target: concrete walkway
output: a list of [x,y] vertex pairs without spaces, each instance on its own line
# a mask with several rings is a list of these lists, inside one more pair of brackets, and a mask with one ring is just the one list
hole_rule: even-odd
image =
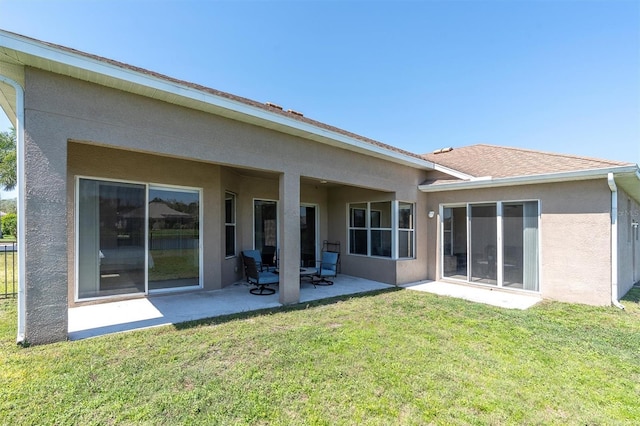
[[[266,296],[256,296],[249,293],[250,287],[244,282],[239,282],[231,286],[218,290],[163,294],[122,301],[81,306],[69,309],[69,322],[68,335],[71,340],[76,340],[108,334],[151,327],[167,325],[281,306],[278,293]],[[425,281],[400,286],[410,290],[428,292],[511,309],[526,309],[541,301],[539,296],[450,283]],[[339,274],[333,286],[319,286],[315,287],[307,280],[301,281],[300,296],[301,303],[345,295],[369,292],[393,287],[383,283]]]
[[400,286],[407,289],[427,292],[443,296],[448,296],[504,308],[525,310],[533,306],[542,300],[540,296],[535,294],[529,294],[485,287],[478,287],[470,285],[452,283],[437,281],[428,281],[426,282],[414,283]]

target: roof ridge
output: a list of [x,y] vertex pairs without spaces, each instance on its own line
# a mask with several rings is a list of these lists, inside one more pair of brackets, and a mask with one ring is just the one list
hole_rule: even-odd
[[555,152],[531,149],[527,148],[494,145],[494,144],[479,143],[479,144],[470,145],[469,147],[478,146],[482,146],[507,150],[526,152],[536,154],[550,155],[551,156],[564,158],[579,159],[600,162],[615,165],[631,165],[635,163],[627,162],[598,158],[572,154],[567,154]]

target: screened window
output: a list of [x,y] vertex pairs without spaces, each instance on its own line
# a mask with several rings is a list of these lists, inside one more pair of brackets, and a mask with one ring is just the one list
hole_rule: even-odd
[[359,203],[357,204],[351,204],[349,210],[350,219],[349,226],[349,252],[353,254],[368,255],[368,237],[367,214],[368,207],[367,203]]
[[398,208],[398,258],[414,258],[414,206],[412,203],[400,202]]
[[225,257],[231,257],[236,255],[236,195],[227,191],[225,194]]
[[[393,258],[414,258],[415,237],[414,232],[414,204],[401,202],[382,201],[384,202],[372,202],[352,203],[348,205],[349,219],[349,253],[369,256]],[[397,256],[393,253],[397,244]]]

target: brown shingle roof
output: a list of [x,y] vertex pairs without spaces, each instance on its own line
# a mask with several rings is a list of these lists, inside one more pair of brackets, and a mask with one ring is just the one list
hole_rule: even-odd
[[570,155],[552,153],[518,148],[503,147],[484,144],[478,144],[435,154],[426,154],[422,157],[433,162],[476,177],[482,177],[489,176],[493,178],[500,178],[537,175],[552,173],[599,169],[623,166],[633,166],[633,163],[629,163]]

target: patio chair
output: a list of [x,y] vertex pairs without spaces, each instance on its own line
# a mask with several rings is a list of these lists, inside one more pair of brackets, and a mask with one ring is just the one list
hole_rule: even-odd
[[332,285],[335,283],[328,278],[335,278],[337,275],[337,267],[339,259],[339,252],[323,251],[321,259],[318,263],[318,267],[312,279],[313,286],[320,285]]
[[276,268],[277,264],[276,257],[276,246],[264,245],[261,255],[261,259],[263,268],[272,268],[271,271]]
[[272,272],[276,269],[275,266],[270,266],[267,264],[263,264],[262,256],[259,250],[242,250],[241,255],[245,257],[250,257],[255,260],[256,266],[259,272]]
[[270,295],[275,293],[275,289],[268,287],[268,286],[279,283],[279,275],[272,272],[262,272],[258,270],[255,258],[242,254],[242,258],[248,283],[255,285],[256,287],[249,290],[251,294],[258,295]]

